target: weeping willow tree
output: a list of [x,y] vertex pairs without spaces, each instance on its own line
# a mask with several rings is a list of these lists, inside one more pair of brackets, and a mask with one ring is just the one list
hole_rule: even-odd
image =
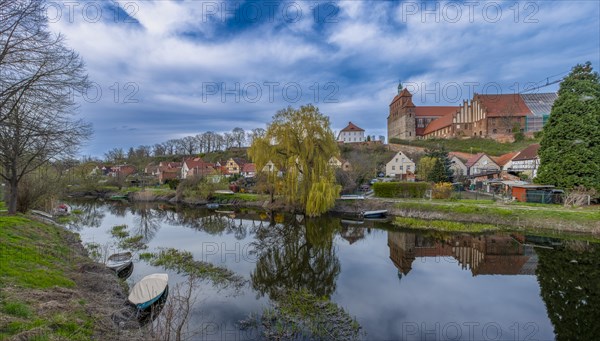
[[[318,108],[312,105],[306,105],[296,109],[289,107],[280,111],[275,115],[264,136],[254,139],[249,154],[260,170],[270,162],[275,166],[271,175],[266,178],[272,183],[277,183],[276,190],[285,200],[289,204],[309,216],[317,216],[327,211],[332,207],[339,194],[340,186],[335,183],[335,172],[329,161],[332,157],[340,155],[334,135],[330,128],[329,118],[320,113]],[[281,176],[277,176],[277,170],[281,172]]]

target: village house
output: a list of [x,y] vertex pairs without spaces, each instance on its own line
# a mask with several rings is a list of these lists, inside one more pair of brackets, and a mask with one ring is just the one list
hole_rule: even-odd
[[[165,183],[165,181],[170,180],[177,179],[181,178],[181,174],[182,162],[160,162],[154,174],[151,174],[158,178],[159,183]],[[152,166],[149,170],[154,170]]]
[[333,167],[333,168],[340,169],[347,172],[352,170],[352,167],[349,161],[336,157],[331,157],[329,161],[328,162],[329,165]]
[[449,152],[448,155],[450,163],[450,168],[452,172],[455,179],[462,176],[466,176],[468,173],[468,169],[465,163],[474,155],[460,152]]
[[461,106],[415,106],[412,100],[412,94],[406,89],[399,85],[397,94],[390,104],[388,120],[388,140],[394,138],[408,140],[423,138],[485,137],[501,141],[512,141],[515,132],[530,133],[540,131],[548,118],[553,104],[557,97],[556,93],[528,94],[474,94],[472,101],[464,100]]
[[111,166],[99,164],[90,171],[90,175],[95,176],[123,177],[125,177],[133,174],[137,171],[135,167],[130,165],[121,165]]
[[408,174],[413,174],[416,170],[416,166],[414,162],[403,153],[404,152],[399,151],[386,165],[386,176],[400,176]]
[[501,169],[504,172],[506,172],[511,168],[513,159],[520,153],[518,152],[511,152],[502,155],[498,157],[494,157],[492,158]]
[[106,176],[110,173],[112,172],[112,167],[107,165],[103,165],[101,164],[96,166],[91,170],[90,175],[93,176]]
[[231,158],[225,163],[225,167],[227,171],[227,174],[241,174],[243,170],[244,165],[248,163],[249,162],[241,158]]
[[491,174],[500,174],[501,170],[500,166],[490,157],[484,153],[478,153],[466,161],[465,165],[467,168],[467,175],[471,177],[479,176],[483,176]]
[[263,172],[271,172],[276,171],[278,170],[274,163],[270,160],[269,160],[262,169]]
[[245,165],[244,163],[242,170],[241,175],[247,178],[252,177],[254,177],[256,174],[256,165],[253,163],[246,163]]
[[527,147],[520,152],[513,158],[510,166],[508,169],[510,172],[521,173],[525,174],[531,179],[535,178],[540,164],[540,159],[538,153],[540,146],[539,144],[534,144]]
[[181,167],[181,179],[185,179],[193,177],[199,177],[217,174],[215,168],[213,164],[208,162],[204,162],[204,160],[198,157],[194,158],[189,158],[184,160]]
[[175,168],[164,168],[160,169],[158,175],[158,179],[159,183],[163,184],[168,180],[179,179],[181,174],[181,167],[177,167]]
[[151,163],[149,163],[144,169],[144,174],[147,175],[155,176],[157,177],[159,173],[159,165],[158,165],[153,162]]
[[365,130],[357,126],[351,122],[349,122],[348,126],[341,130],[336,141],[344,143],[358,143],[367,141],[365,137]]

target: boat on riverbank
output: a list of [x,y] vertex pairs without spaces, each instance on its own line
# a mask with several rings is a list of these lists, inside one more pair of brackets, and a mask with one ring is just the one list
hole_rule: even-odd
[[388,211],[386,210],[375,210],[371,211],[364,211],[360,213],[361,218],[370,219],[385,218],[387,215]]
[[131,252],[123,252],[114,254],[108,257],[106,264],[107,267],[117,272],[118,272],[124,269],[132,263],[133,256]]
[[363,200],[366,198],[362,195],[343,195],[338,199],[341,200]]
[[129,302],[133,304],[140,310],[146,309],[161,298],[162,295],[166,292],[168,285],[168,274],[160,273],[156,273],[144,277],[137,283],[133,287],[128,297]]
[[127,200],[128,198],[128,196],[124,195],[114,195],[109,198],[110,200],[114,200],[117,201],[122,200]]

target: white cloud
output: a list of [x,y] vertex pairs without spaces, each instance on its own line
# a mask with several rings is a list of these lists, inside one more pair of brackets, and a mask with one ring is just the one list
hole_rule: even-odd
[[[100,128],[136,125],[131,119],[140,110],[164,111],[164,118],[157,115],[144,124],[145,134],[132,133],[127,137],[135,144],[161,142],[146,140],[176,135],[184,124],[164,124],[168,120],[187,119],[186,114],[201,113],[204,125],[216,111],[210,130],[226,130],[231,123],[222,117],[242,118],[251,124],[267,120],[281,107],[303,103],[288,103],[279,95],[274,102],[262,100],[257,103],[203,102],[200,97],[203,82],[225,82],[231,87],[236,82],[299,82],[310,100],[308,86],[313,83],[335,82],[339,87],[338,103],[317,103],[325,113],[332,114],[332,124],[339,129],[350,119],[367,130],[384,131],[389,102],[394,95],[397,81],[433,84],[497,81],[507,83],[537,81],[549,75],[565,71],[575,64],[589,59],[598,63],[598,24],[599,4],[595,2],[537,2],[533,18],[538,23],[526,23],[526,3],[519,3],[519,20],[515,23],[512,2],[503,2],[503,17],[496,23],[487,22],[481,13],[482,2],[476,9],[472,23],[466,13],[455,24],[443,16],[436,23],[429,14],[424,22],[420,14],[406,15],[407,7],[390,2],[339,1],[340,11],[331,23],[314,23],[314,2],[304,1],[296,3],[302,10],[302,18],[296,23],[284,23],[281,12],[276,12],[274,20],[254,23],[250,27],[238,28],[241,22],[223,23],[234,14],[219,7],[218,17],[207,18],[207,6],[216,2],[180,1],[136,1],[138,9],[134,16],[141,25],[109,22],[90,23],[80,20],[70,23],[66,20],[52,24],[52,29],[67,36],[69,45],[80,53],[86,62],[91,78],[103,88],[105,97],[99,103],[82,105],[83,115]],[[113,91],[108,88],[117,82],[122,86],[129,81],[138,84],[141,104],[124,106],[112,100]],[[102,135],[96,148],[102,149],[109,139]],[[182,32],[196,32],[199,38],[181,36]],[[448,2],[438,4],[442,9]]]

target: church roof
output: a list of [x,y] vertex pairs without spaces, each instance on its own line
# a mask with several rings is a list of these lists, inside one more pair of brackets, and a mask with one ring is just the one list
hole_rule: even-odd
[[477,100],[486,111],[488,117],[522,116],[527,116],[532,114],[531,110],[528,108],[520,94],[492,94],[490,95],[476,94],[473,100]]

